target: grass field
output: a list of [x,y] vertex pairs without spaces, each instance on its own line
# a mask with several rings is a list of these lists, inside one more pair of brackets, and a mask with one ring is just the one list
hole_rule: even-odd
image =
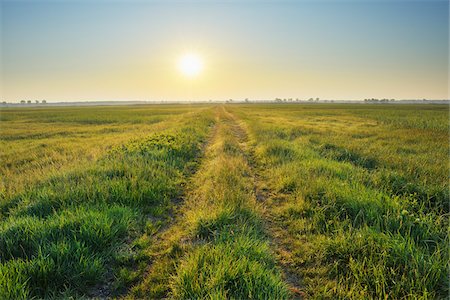
[[229,105],[162,105],[113,107],[5,108],[0,111],[1,178],[0,189],[0,299],[59,298],[212,299],[447,299],[449,291],[449,159],[448,107],[443,105],[257,104]]

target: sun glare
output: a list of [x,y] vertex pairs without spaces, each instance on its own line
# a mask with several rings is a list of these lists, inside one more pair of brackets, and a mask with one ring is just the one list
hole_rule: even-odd
[[198,55],[190,53],[191,54],[186,54],[184,55],[179,59],[178,66],[179,71],[184,75],[188,77],[195,77],[199,75],[203,69],[203,61]]

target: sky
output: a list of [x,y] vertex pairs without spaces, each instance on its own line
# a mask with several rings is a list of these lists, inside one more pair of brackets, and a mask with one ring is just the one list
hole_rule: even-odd
[[[371,98],[420,99],[448,99],[449,41],[449,2],[445,0],[398,0],[256,1],[156,1],[58,0],[48,1],[0,0],[1,25],[0,56],[0,100],[11,102],[40,99],[50,101],[139,100],[161,101],[202,100],[298,98],[303,99],[312,98],[346,100]],[[179,71],[179,59],[187,54],[195,54],[202,62],[203,67],[197,76],[189,77]]]

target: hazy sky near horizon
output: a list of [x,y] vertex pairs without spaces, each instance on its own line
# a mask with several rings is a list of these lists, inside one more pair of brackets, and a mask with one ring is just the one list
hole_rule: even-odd
[[[66,1],[61,0],[45,1],[1,0],[1,99],[7,101],[17,101],[21,99],[45,99],[51,101],[116,100],[198,100],[298,98],[347,99],[382,98],[411,99],[448,99],[449,3],[445,0],[411,1],[403,0],[381,1],[251,1]],[[184,53],[195,53],[203,59],[204,69],[194,80],[182,75],[177,68],[177,62]]]

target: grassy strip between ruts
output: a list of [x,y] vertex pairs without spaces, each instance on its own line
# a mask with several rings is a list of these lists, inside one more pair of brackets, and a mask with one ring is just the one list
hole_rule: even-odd
[[242,130],[225,110],[219,109],[217,116],[216,129],[207,148],[199,171],[192,177],[186,200],[180,209],[179,218],[161,237],[159,242],[151,247],[149,251],[154,260],[144,281],[134,287],[127,298],[146,298],[157,299],[169,297],[177,299],[284,299],[290,296],[287,286],[283,281],[272,255],[268,240],[264,232],[260,215],[260,207],[256,201],[254,191],[254,182],[245,149],[245,137]]
[[[135,141],[117,148],[88,168],[75,170],[57,176],[24,192],[2,201],[1,212],[2,223],[0,227],[0,299],[29,299],[35,297],[59,297],[80,296],[86,293],[89,287],[104,280],[109,266],[127,263],[134,259],[133,251],[149,238],[146,234],[154,230],[156,218],[167,218],[171,207],[171,200],[179,196],[182,191],[186,176],[192,171],[212,123],[212,114],[210,110],[186,116],[185,119],[174,123],[171,129],[152,134],[147,138]],[[124,248],[125,241],[141,236],[135,242]]]
[[202,167],[194,178],[194,189],[190,195],[187,205],[186,218],[190,232],[190,247],[179,263],[171,285],[173,298],[189,299],[284,299],[289,297],[289,292],[275,263],[267,238],[264,233],[258,205],[255,198],[253,178],[242,143],[244,137],[240,134],[241,130],[225,111],[221,111],[220,120],[215,139],[209,147]]

